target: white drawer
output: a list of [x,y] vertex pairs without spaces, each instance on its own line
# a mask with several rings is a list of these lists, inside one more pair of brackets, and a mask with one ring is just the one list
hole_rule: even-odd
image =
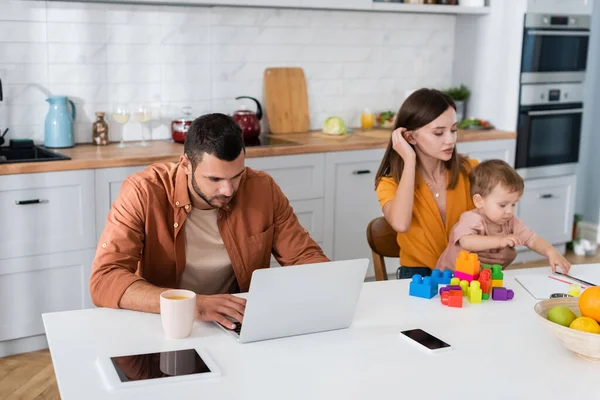
[[323,197],[324,189],[324,164],[325,158],[324,154],[304,154],[306,155],[283,156],[274,157],[252,158],[246,159],[246,165],[252,169],[265,171],[272,176],[275,181],[280,187],[289,200],[314,199]]
[[561,177],[530,180],[526,180],[524,194],[518,205],[517,214],[531,229],[550,243],[555,244],[565,243],[571,240],[574,208],[576,176],[574,175]]
[[0,182],[0,259],[55,253],[95,247],[95,227],[94,174],[92,170],[1,176]]
[[9,340],[43,334],[44,330],[42,318],[43,313],[63,311],[93,307],[89,293],[89,280],[95,249],[91,249],[72,252],[6,260],[0,260],[0,341]]

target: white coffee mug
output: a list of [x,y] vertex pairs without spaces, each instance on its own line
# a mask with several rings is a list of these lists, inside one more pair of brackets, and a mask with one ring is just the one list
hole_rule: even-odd
[[188,337],[191,333],[195,317],[196,295],[194,292],[187,290],[179,290],[168,290],[161,293],[160,298],[160,309],[162,325],[167,338],[172,339],[179,339]]

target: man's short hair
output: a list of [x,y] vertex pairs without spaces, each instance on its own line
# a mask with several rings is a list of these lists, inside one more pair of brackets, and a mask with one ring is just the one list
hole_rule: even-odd
[[229,115],[218,113],[204,115],[194,120],[187,133],[184,145],[184,151],[194,166],[201,162],[204,154],[207,153],[214,156],[223,161],[234,161],[245,149],[241,128]]

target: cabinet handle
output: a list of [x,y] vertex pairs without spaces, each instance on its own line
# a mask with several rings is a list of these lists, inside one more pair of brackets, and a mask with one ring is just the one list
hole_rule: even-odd
[[36,199],[31,199],[27,200],[19,200],[15,201],[15,204],[18,205],[30,205],[35,204],[48,203],[48,200]]
[[367,169],[363,170],[356,170],[352,172],[355,175],[359,175],[370,174],[371,172],[371,170]]
[[543,199],[549,199],[558,198],[558,196],[553,195],[555,194],[548,193],[546,194],[540,194],[539,193],[538,198]]

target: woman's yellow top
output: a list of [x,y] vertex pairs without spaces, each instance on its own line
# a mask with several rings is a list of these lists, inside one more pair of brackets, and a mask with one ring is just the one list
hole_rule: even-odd
[[[434,199],[433,195],[420,174],[416,172],[412,220],[408,231],[404,233],[398,233],[397,242],[400,247],[400,265],[408,267],[418,267],[425,266],[434,270],[438,259],[447,246],[451,229],[458,220],[463,212],[475,209],[470,193],[470,184],[468,175],[460,173],[456,188],[446,190],[446,219],[444,223]],[[383,177],[375,190],[382,208],[388,202],[395,198],[398,185],[392,177]],[[478,160],[468,159],[469,167],[467,173],[478,164]],[[450,171],[447,171],[447,180],[450,181]]]

